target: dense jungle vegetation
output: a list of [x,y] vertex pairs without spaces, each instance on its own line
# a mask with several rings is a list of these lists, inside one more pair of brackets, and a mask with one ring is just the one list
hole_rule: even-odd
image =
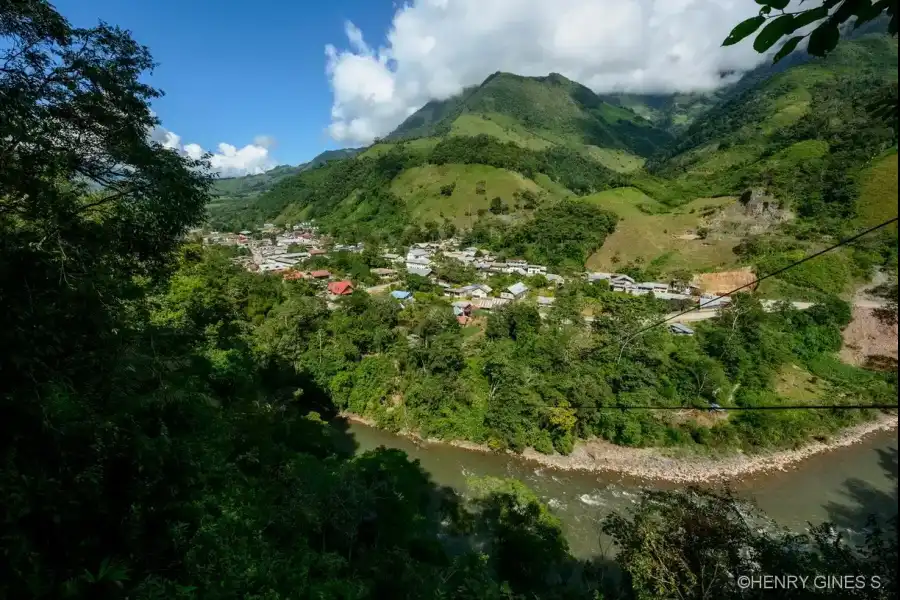
[[[873,525],[858,546],[834,537],[827,525],[796,535],[754,526],[735,499],[697,490],[648,495],[630,511],[609,518],[604,528],[619,547],[618,562],[576,560],[570,555],[558,521],[521,483],[489,479],[474,482],[471,501],[434,485],[420,466],[400,452],[385,449],[354,455],[353,440],[333,417],[339,408],[370,414],[395,427],[407,418],[425,431],[484,439],[496,446],[569,449],[576,436],[590,433],[628,444],[658,443],[774,446],[848,422],[840,413],[760,415],[707,429],[598,408],[644,399],[672,403],[720,397],[729,383],[742,383],[734,403],[769,402],[765,383],[781,363],[798,360],[837,388],[874,400],[897,390],[894,377],[842,367],[829,360],[848,307],[836,300],[811,311],[763,313],[753,300],[744,301],[691,339],[674,339],[659,330],[619,347],[631,326],[661,308],[651,299],[614,297],[598,288],[566,290],[547,324],[522,305],[490,317],[483,335],[464,342],[446,308],[426,296],[405,311],[388,301],[355,293],[330,312],[306,284],[241,272],[222,254],[184,241],[185,232],[203,222],[211,182],[206,165],[150,142],[148,132],[158,124],[149,107],[159,92],[142,81],[153,65],[149,51],[116,26],[75,29],[44,0],[0,2],[0,313],[5,321],[0,331],[0,491],[4,500],[0,530],[0,598],[168,599],[409,598],[521,599],[532,598],[748,598],[733,576],[804,572],[879,576],[880,587],[866,591],[866,598],[896,597],[897,524]],[[339,162],[316,169],[290,185],[316,199],[339,197],[341,183],[324,176],[337,169],[360,182],[391,176],[390,161],[384,174]],[[573,326],[581,302],[602,309],[592,331]],[[535,248],[559,242],[534,233]],[[813,590],[796,590],[795,598],[821,597]],[[392,208],[374,213],[388,223]]]

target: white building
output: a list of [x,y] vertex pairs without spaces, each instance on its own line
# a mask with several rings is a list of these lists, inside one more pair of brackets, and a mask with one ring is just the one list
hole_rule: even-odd
[[407,256],[405,263],[407,270],[411,271],[414,269],[419,269],[430,268],[432,264],[431,260],[427,257],[421,256],[412,256],[414,257]]

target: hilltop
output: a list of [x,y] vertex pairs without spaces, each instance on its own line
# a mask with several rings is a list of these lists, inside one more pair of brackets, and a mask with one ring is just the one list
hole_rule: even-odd
[[545,77],[526,77],[497,71],[487,78],[483,83],[447,100],[430,102],[408,118],[386,139],[392,141],[457,133],[467,135],[483,133],[506,137],[527,147],[539,149],[556,144],[619,150],[646,158],[672,141],[669,133],[656,127],[648,120],[631,110],[608,103],[588,88],[557,73],[552,73]]

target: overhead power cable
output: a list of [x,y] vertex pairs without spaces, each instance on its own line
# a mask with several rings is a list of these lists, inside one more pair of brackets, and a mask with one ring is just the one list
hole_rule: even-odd
[[845,239],[841,240],[833,245],[810,255],[756,279],[748,283],[723,294],[717,294],[715,298],[700,303],[696,306],[643,327],[626,339],[626,344],[635,337],[651,329],[692,312],[702,309],[706,305],[716,302],[719,298],[733,294],[756,285],[765,280],[780,274],[826,253],[853,242],[864,236],[898,221],[898,216],[888,220]]
[[[831,251],[851,243],[871,233],[898,221],[898,216],[866,229],[850,237],[840,240],[835,244],[758,278],[748,283],[684,311],[657,321],[640,329],[625,340],[619,354],[620,359],[625,348],[632,340],[646,331],[700,309],[722,297],[730,295],[754,286],[767,279],[787,271]],[[718,410],[736,411],[768,410],[821,409],[897,409],[899,405],[879,404],[849,404],[847,405],[782,405],[731,407],[719,407]],[[710,406],[686,406],[676,407],[654,406],[628,405],[624,406],[585,406],[577,408],[615,409],[676,410],[694,409],[703,410],[710,410]]]

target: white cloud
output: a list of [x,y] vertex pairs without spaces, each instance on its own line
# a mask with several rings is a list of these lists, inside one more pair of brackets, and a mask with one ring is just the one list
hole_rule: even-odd
[[405,118],[429,100],[447,98],[498,70],[533,76],[558,72],[601,93],[623,91],[646,93],[711,90],[723,84],[719,73],[745,71],[765,60],[752,49],[750,40],[725,49],[720,44],[736,23],[758,12],[759,6],[748,0],[416,0],[397,9],[384,46],[374,49],[364,41],[363,32],[349,21],[344,27],[350,49],[341,51],[331,44],[326,47],[326,69],[334,94],[329,133],[334,139],[352,144],[366,143],[393,130]]
[[[219,143],[215,151],[209,153],[208,158],[211,168],[222,177],[230,177],[262,173],[273,168],[276,164],[269,150],[275,146],[275,140],[272,136],[261,135],[255,137],[252,143],[239,148],[227,143]],[[159,143],[166,148],[173,149],[196,160],[202,158],[207,152],[197,143],[182,144],[182,137],[158,125],[150,134],[151,139]]]

